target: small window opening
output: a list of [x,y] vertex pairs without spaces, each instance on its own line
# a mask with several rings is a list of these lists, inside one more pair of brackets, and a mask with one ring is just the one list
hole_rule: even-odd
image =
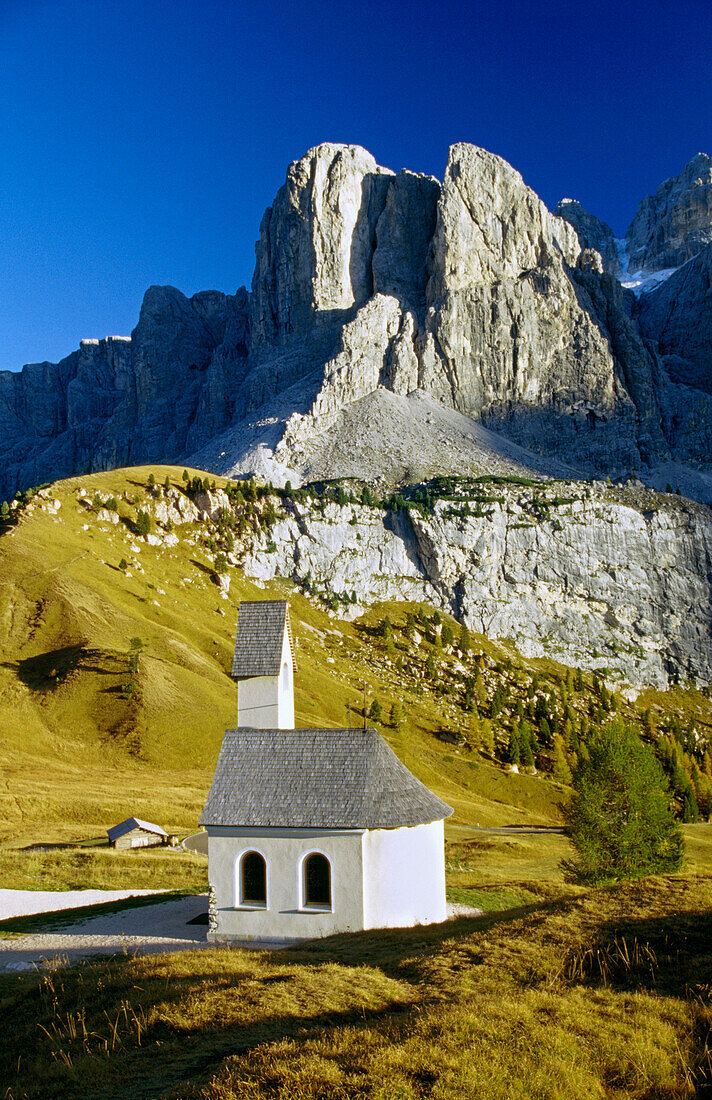
[[242,859],[241,864],[240,899],[241,904],[266,906],[267,901],[266,880],[266,862],[260,853],[252,851],[245,854]]
[[331,907],[331,871],[329,861],[326,857],[319,853],[313,853],[304,860],[304,902],[306,906]]
[[282,669],[282,687],[284,691],[288,690],[289,686],[289,671],[288,664],[285,662]]

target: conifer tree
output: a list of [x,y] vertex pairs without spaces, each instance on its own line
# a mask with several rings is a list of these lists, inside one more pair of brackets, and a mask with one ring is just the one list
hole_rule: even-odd
[[518,729],[516,725],[510,731],[507,756],[509,763],[513,765],[518,765],[520,761],[520,742]]
[[553,770],[554,778],[559,782],[566,785],[570,784],[572,780],[571,770],[566,757],[563,740],[559,735],[554,736],[553,757]]
[[382,712],[381,706],[377,698],[375,696],[369,709],[368,717],[373,721],[376,722],[380,721]]
[[703,769],[706,776],[712,781],[712,754],[708,747],[705,751],[703,761]]
[[139,536],[144,537],[150,533],[151,529],[151,518],[148,512],[138,509],[136,521],[136,531]]
[[481,724],[482,738],[482,745],[483,749],[488,755],[493,756],[495,749],[494,733],[493,732],[492,725],[489,719],[484,719]]
[[492,719],[496,718],[500,713],[504,700],[504,692],[501,684],[497,686],[491,702],[490,715]]
[[681,867],[683,840],[672,813],[665,775],[651,748],[642,742],[636,731],[617,720],[596,733],[590,740],[587,759],[582,752],[574,780],[574,795],[564,809],[569,836],[577,853],[576,859],[565,861],[564,869],[578,881],[591,882],[639,877],[646,874],[674,871]]
[[404,724],[404,711],[401,702],[397,700],[392,705],[390,715],[390,726],[399,733],[402,729]]
[[474,751],[479,751],[482,747],[482,732],[479,714],[475,706],[471,712],[469,728],[469,739],[471,746]]
[[683,795],[681,816],[683,823],[696,823],[699,819],[699,810],[692,785],[688,783]]
[[468,655],[470,651],[471,642],[469,630],[466,625],[463,625],[461,629],[459,641],[459,647],[463,655]]

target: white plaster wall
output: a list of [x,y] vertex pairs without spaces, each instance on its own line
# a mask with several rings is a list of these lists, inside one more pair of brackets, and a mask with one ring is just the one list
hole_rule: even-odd
[[365,929],[380,927],[404,927],[443,921],[447,918],[445,886],[444,822],[442,820],[417,826],[382,830],[369,830],[363,834],[364,924]]
[[238,682],[238,712],[237,721],[238,727],[267,728],[280,728],[278,724],[279,714],[278,685],[278,677],[274,676],[268,677],[254,677]]
[[[361,831],[355,830],[245,829],[208,825],[209,882],[214,889],[219,924],[211,939],[226,939],[286,941],[323,937],[339,932],[361,930],[364,926]],[[310,851],[318,851],[326,855],[331,864],[332,912],[301,908],[301,860]],[[264,909],[237,906],[236,862],[246,850],[258,850],[266,859],[268,907]]]
[[284,729],[294,729],[295,716],[294,711],[293,664],[293,660],[288,633],[285,626],[283,640],[278,695],[278,715],[277,728]]

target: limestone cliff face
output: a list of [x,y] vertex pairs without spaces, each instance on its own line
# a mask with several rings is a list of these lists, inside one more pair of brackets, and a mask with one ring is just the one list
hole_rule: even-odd
[[712,158],[703,152],[691,159],[680,174],[663,182],[654,194],[643,199],[626,234],[626,246],[630,259],[630,271],[675,268],[685,263],[712,241]]
[[81,472],[149,461],[177,460],[189,450],[195,438],[220,431],[229,421],[234,400],[230,395],[241,378],[241,365],[247,350],[247,297],[244,291],[232,297],[214,291],[197,294],[190,300],[172,287],[152,287],[147,291],[133,336],[82,341],[80,348],[58,364],[31,364],[18,373],[0,372],[0,493],[7,494],[25,486]]
[[360,147],[322,144],[291,165],[285,183],[263,219],[256,251],[256,265],[252,288],[252,354],[266,356],[274,349],[312,338],[314,328],[327,329],[340,325],[373,294],[372,262],[377,222],[383,210],[392,173],[378,166],[372,156]]
[[[344,258],[322,271],[318,294],[339,306],[334,346],[315,349],[312,327],[299,325],[294,334],[267,334],[287,349],[288,362],[293,364],[295,343],[300,349],[299,367],[313,385],[303,404],[286,422],[275,452],[280,468],[308,467],[309,447],[335,423],[344,410],[380,388],[402,395],[418,390],[508,436],[531,451],[559,458],[592,472],[619,473],[667,450],[657,403],[656,366],[630,321],[621,296],[595,287],[603,278],[595,253],[583,251],[570,223],[552,216],[515,170],[500,158],[470,145],[455,145],[450,152],[444,183],[406,173],[377,175],[361,149],[349,159],[350,173],[344,173],[342,147],[319,147],[291,169],[287,187],[268,219],[277,239],[286,194],[289,198],[287,220],[299,209],[304,239],[341,239],[342,206],[353,212],[358,181],[363,191],[364,226],[372,226],[374,209],[382,205],[371,241],[371,297],[364,277],[343,291]],[[317,204],[327,226],[314,226],[314,180],[334,179],[330,204]],[[272,343],[265,355],[272,380],[284,367]],[[364,270],[366,231],[357,233],[355,272]],[[324,171],[324,157],[339,167],[337,172]],[[271,249],[272,269],[280,268]],[[337,462],[332,475],[344,472]],[[316,294],[308,307],[316,311]]]
[[641,297],[636,312],[640,329],[645,338],[653,343],[671,380],[712,393],[712,244],[710,244],[657,288]]
[[395,599],[424,600],[443,608],[489,636],[512,639],[524,654],[556,656],[568,664],[606,668],[633,683],[659,683],[694,676],[707,683],[712,677],[711,630],[712,523],[708,509],[637,488],[623,489],[557,483],[535,491],[498,486],[479,517],[441,500],[427,517],[416,512],[392,514],[361,506],[329,504],[323,514],[302,503],[292,503],[290,516],[277,522],[269,534],[252,545],[243,564],[247,574],[262,581],[280,576],[309,581],[326,594],[355,594],[360,602]]
[[621,380],[610,346],[608,331],[571,275],[581,253],[577,235],[565,220],[553,217],[516,171],[500,158],[472,146],[456,145],[451,149],[438,211],[419,384],[468,415],[473,415],[536,451],[546,439],[546,450],[591,467],[605,461],[613,468],[628,468],[635,463],[635,408]]

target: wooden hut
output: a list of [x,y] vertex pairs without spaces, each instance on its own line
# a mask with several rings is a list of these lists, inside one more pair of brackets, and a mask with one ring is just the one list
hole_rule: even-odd
[[107,833],[111,847],[119,849],[158,846],[167,844],[169,840],[168,835],[161,827],[134,817],[130,817],[122,822],[108,829]]

